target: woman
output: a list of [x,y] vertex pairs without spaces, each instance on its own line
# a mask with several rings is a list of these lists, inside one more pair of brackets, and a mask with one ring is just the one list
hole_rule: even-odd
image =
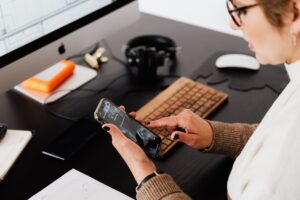
[[[300,51],[299,44],[300,20],[300,0],[229,0],[226,5],[232,18],[231,25],[233,29],[241,30],[250,48],[254,53],[261,64],[275,64],[286,63],[286,67],[291,80],[289,84],[274,103],[259,125],[239,124],[229,124],[211,121],[205,121],[187,109],[176,116],[168,117],[147,123],[149,128],[164,127],[175,130],[175,127],[185,128],[185,132],[175,131],[171,133],[172,138],[195,148],[211,152],[223,153],[236,158],[227,185],[229,199],[300,199],[300,161],[298,152],[300,147],[300,67]],[[137,145],[125,137],[116,126],[106,123],[103,127],[111,134],[113,144],[129,167],[139,185],[137,191],[137,199],[191,199],[182,192],[169,175],[152,173],[157,170],[154,164]]]

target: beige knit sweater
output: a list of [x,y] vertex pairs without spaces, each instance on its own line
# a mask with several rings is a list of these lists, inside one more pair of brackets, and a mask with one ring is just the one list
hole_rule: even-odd
[[[233,124],[219,122],[215,121],[208,121],[212,128],[214,136],[213,142],[211,146],[207,152],[219,153],[227,155],[235,159],[238,156],[257,126],[257,124],[249,125],[251,124],[231,123]],[[192,199],[187,195],[179,188],[170,175],[166,174],[162,174],[153,178],[152,178],[143,185],[137,193],[137,200],[189,200]]]

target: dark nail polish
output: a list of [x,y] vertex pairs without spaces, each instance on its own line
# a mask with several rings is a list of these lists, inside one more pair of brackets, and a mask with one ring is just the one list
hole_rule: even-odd
[[174,134],[173,140],[174,139],[175,140],[179,139],[179,135],[178,134]]
[[111,128],[104,126],[106,127],[103,127],[104,130],[108,132],[110,129]]
[[177,126],[175,130],[177,131],[186,132],[185,129]]

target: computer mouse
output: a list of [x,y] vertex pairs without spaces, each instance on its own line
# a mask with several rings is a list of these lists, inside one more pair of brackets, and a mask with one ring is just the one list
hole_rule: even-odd
[[248,55],[242,54],[226,54],[217,58],[216,63],[217,68],[239,68],[253,70],[258,70],[260,67],[260,63],[253,57]]
[[7,126],[4,124],[0,123],[0,140],[3,138],[7,130]]

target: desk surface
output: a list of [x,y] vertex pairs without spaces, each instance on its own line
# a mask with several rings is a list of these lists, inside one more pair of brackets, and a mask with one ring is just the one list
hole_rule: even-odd
[[[48,112],[43,106],[13,91],[10,91],[0,96],[0,121],[8,124],[10,128],[34,130],[35,134],[33,138],[4,180],[0,184],[0,199],[27,199],[49,184],[70,169],[74,168],[134,198],[136,184],[128,168],[112,146],[109,136],[99,129],[99,133],[79,152],[71,159],[65,162],[54,159],[41,154],[42,149],[52,140],[73,123],[73,122],[56,117]],[[204,29],[149,15],[142,14],[140,19],[130,26],[106,39],[114,55],[124,60],[124,56],[120,49],[128,40],[137,35],[146,34],[161,34],[173,38],[183,50],[178,56],[178,65],[173,73],[177,75],[190,76],[209,56],[218,51],[229,51],[248,52],[246,44],[240,38]],[[220,155],[210,154],[204,154],[180,144],[179,147],[164,160],[155,161],[159,169],[171,174],[180,186],[195,199],[226,199],[226,182],[233,160]],[[125,105],[128,110],[136,110],[159,92],[161,88],[160,84],[155,85],[151,88],[146,89],[131,82],[129,77],[125,75],[126,69],[118,62],[112,60],[103,67],[95,80],[84,86],[84,88],[90,88],[99,90],[104,87],[112,80],[119,77],[116,81],[111,84],[107,90],[81,98],[76,93],[67,97],[48,107],[50,110],[78,117],[92,118],[92,114],[100,97],[107,97],[119,104]],[[268,88],[261,90],[253,90],[246,92],[231,90],[226,83],[211,86],[229,93],[229,102],[209,119],[231,122],[259,122],[267,110],[278,95]],[[168,68],[160,68],[160,73],[168,73]],[[169,78],[169,82],[176,79]]]

